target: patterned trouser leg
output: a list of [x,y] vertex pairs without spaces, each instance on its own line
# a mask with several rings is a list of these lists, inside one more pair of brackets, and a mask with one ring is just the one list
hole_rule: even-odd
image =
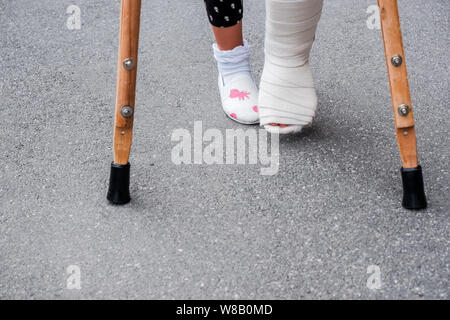
[[233,26],[237,24],[242,20],[243,14],[243,0],[204,0],[206,7],[209,20],[212,25],[216,27],[222,28],[229,27]]

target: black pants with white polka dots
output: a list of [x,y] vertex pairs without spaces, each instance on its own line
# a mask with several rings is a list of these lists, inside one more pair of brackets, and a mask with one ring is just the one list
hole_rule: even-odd
[[243,0],[204,0],[206,7],[209,20],[212,25],[216,27],[222,28],[229,27],[233,26],[237,24],[242,20],[243,14]]

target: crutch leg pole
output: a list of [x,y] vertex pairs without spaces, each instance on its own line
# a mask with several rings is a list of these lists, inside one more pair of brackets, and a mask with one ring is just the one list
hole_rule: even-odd
[[132,141],[135,101],[136,81],[138,57],[139,32],[140,24],[141,0],[122,0],[119,49],[119,56],[117,81],[116,111],[115,115],[114,138],[114,160],[111,166],[110,180],[107,198],[111,203],[119,205],[128,203],[131,199],[129,190],[130,178],[130,168],[129,159]]
[[406,66],[398,9],[397,0],[378,0],[379,5],[383,38],[393,107],[397,139],[403,166],[402,165],[401,172],[404,192],[402,206],[408,209],[421,209],[426,208],[427,204],[424,188],[423,180],[422,169],[418,162],[417,148],[415,127],[411,103],[411,99]]

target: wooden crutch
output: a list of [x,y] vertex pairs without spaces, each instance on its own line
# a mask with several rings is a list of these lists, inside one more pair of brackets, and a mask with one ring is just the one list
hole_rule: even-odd
[[141,0],[122,0],[118,64],[117,87],[114,138],[114,160],[111,166],[110,180],[107,198],[112,204],[126,204],[131,200],[129,191],[130,173],[130,168],[129,159],[132,141],[135,102],[136,82],[138,58],[138,51],[140,24]]
[[403,199],[402,206],[408,209],[421,209],[426,208],[427,204],[424,188],[423,180],[422,169],[418,162],[416,138],[409,86],[399,17],[397,0],[378,0],[380,11],[382,31],[391,93],[396,131],[397,139],[403,165],[401,169],[401,173],[403,184]]

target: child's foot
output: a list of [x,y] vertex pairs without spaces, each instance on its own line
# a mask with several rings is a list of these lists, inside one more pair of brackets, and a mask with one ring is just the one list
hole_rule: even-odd
[[258,89],[250,71],[249,56],[249,50],[246,43],[229,51],[220,51],[215,43],[213,47],[214,54],[218,64],[219,74],[218,84],[224,112],[230,119],[243,124],[254,124],[259,123],[258,106],[257,107],[258,97]]
[[224,112],[230,119],[243,124],[254,124],[259,123],[258,109],[257,105],[258,99],[258,90],[255,83],[251,77],[247,75],[240,75],[233,78],[228,84],[224,85],[220,74],[218,83]]

